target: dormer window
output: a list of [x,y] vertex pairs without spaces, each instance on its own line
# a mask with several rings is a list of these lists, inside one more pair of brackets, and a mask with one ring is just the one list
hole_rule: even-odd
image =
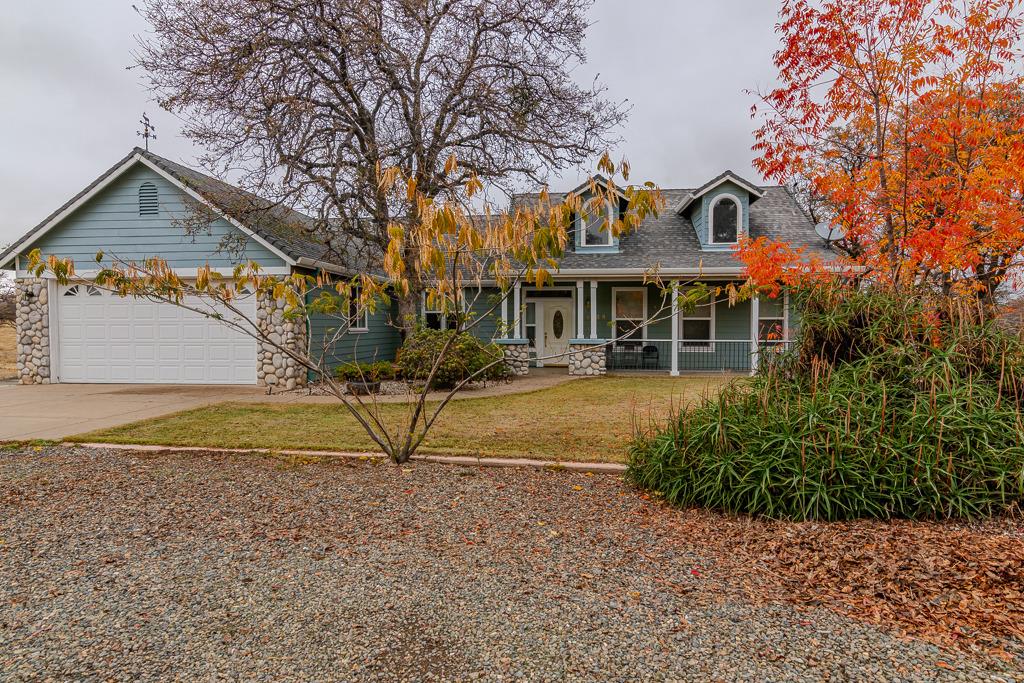
[[711,244],[733,244],[738,241],[739,227],[741,223],[741,206],[739,200],[731,195],[720,195],[713,200],[709,211],[711,227]]
[[580,237],[580,244],[585,247],[598,246],[613,246],[614,244],[611,226],[614,219],[614,208],[611,200],[604,204],[604,210],[601,212],[601,206],[595,199],[584,203],[584,210],[576,219],[576,229]]

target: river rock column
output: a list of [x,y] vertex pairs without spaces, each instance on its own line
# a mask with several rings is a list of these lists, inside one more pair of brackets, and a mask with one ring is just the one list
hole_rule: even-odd
[[606,374],[607,370],[606,347],[601,340],[582,340],[577,342],[571,341],[569,347],[569,374],[581,376],[597,376]]
[[523,339],[509,339],[496,341],[502,347],[506,364],[515,376],[526,376],[529,372],[529,364],[530,360],[529,347],[529,340]]
[[44,279],[17,279],[16,317],[17,363],[20,383],[25,385],[50,383],[51,374],[50,361],[49,307],[47,283]]
[[287,304],[283,298],[275,299],[270,294],[260,291],[257,297],[257,323],[262,337],[258,342],[257,365],[258,385],[289,390],[305,386],[307,382],[307,370],[281,349],[292,349],[300,353],[305,353],[307,349],[307,331],[305,318],[286,318],[284,314]]

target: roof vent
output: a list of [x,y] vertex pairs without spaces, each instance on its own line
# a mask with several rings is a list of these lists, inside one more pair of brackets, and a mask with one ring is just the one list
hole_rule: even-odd
[[140,185],[139,190],[139,216],[151,216],[158,215],[159,211],[158,196],[157,188],[153,183],[145,182]]

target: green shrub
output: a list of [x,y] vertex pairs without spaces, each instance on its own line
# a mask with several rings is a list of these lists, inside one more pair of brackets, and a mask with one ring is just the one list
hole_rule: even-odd
[[479,373],[473,381],[502,381],[510,378],[510,370],[503,361],[503,351],[497,345],[484,343],[469,333],[457,333],[452,330],[436,330],[422,327],[407,337],[399,351],[396,363],[403,378],[410,381],[425,382],[446,343],[451,342],[443,357],[432,382],[432,388],[451,388],[460,382]]
[[354,382],[365,381],[370,382],[395,380],[397,374],[395,364],[389,361],[379,361],[372,363],[352,362],[335,367],[335,375],[338,380]]
[[882,293],[818,291],[801,293],[801,339],[795,349],[764,365],[763,371],[749,382],[738,384],[678,415],[666,426],[636,438],[631,448],[628,477],[639,485],[660,492],[669,502],[779,518],[835,520],[864,517],[971,518],[995,515],[1020,506],[1024,500],[1024,427],[1020,410],[1024,388],[1024,349],[1018,339],[927,299]]

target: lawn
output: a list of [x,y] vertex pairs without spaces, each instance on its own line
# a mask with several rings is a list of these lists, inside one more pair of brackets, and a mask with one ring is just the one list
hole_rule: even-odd
[[[664,420],[673,406],[688,403],[732,380],[725,376],[680,378],[658,377],[610,377],[579,380],[528,393],[454,401],[445,409],[422,447],[423,452],[494,457],[522,457],[560,460],[624,462],[626,448],[636,428],[646,428],[652,420]],[[215,447],[365,451],[377,450],[358,424],[340,404],[279,404],[225,403],[80,435],[71,440]],[[383,404],[379,407],[386,424],[396,425],[407,415],[407,405]]]
[[14,328],[6,325],[0,325],[0,380],[13,378],[17,376],[16,359],[16,337]]

